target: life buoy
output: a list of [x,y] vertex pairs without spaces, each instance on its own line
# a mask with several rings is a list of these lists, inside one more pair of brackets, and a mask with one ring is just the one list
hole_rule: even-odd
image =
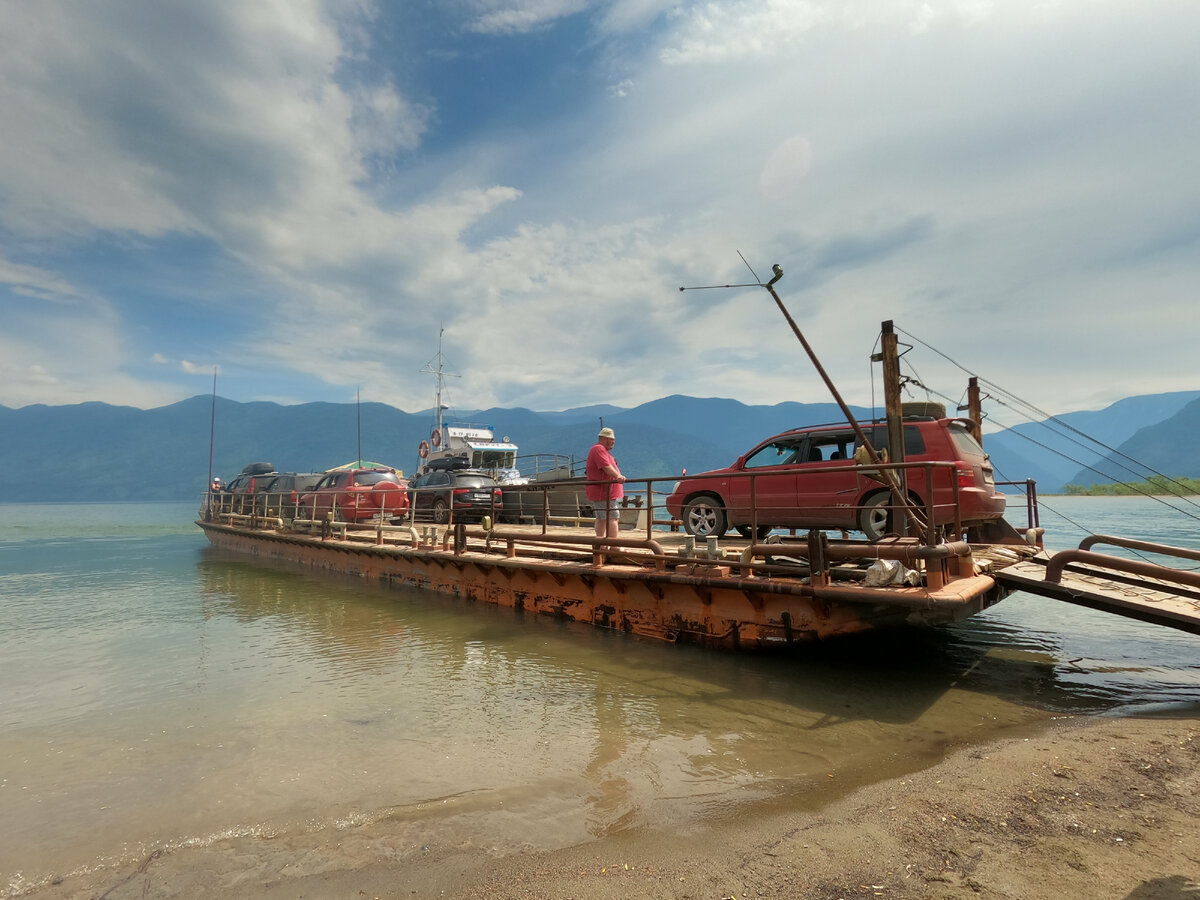
[[429,442],[423,440],[419,445],[418,451],[420,458],[424,459],[427,458],[430,452],[430,446]]
[[441,444],[441,435],[440,430],[435,428],[432,432],[430,440],[433,448],[439,448]]

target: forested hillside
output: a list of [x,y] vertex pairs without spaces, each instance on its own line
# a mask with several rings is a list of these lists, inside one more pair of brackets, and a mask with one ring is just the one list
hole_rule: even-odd
[[[320,471],[360,457],[378,461],[412,472],[418,461],[416,446],[431,432],[431,412],[408,413],[379,403],[282,405],[268,402],[241,403],[217,398],[199,396],[151,411],[96,403],[54,407],[35,405],[18,409],[0,408],[0,500],[11,502],[198,499],[207,482],[211,437],[213,473],[228,480],[250,462],[269,461],[280,471]],[[686,467],[692,473],[727,465],[761,439],[788,428],[840,420],[838,408],[830,403],[787,403],[753,407],[733,400],[674,395],[631,409],[603,406],[545,413],[519,408],[461,412],[458,418],[490,426],[519,445],[522,453],[552,453],[583,458],[602,423],[617,429],[616,457],[629,477],[672,477]],[[984,437],[1001,480],[1037,479],[1042,492],[1060,491],[1066,483],[1091,484],[1104,472],[1109,480],[1139,480],[1158,471],[1174,476],[1200,476],[1200,391],[1127,398],[1103,410],[1066,414],[1058,419],[1153,468],[1131,477],[1127,460],[1091,443],[1086,446],[1036,423]],[[869,416],[868,410],[852,408],[855,416]]]

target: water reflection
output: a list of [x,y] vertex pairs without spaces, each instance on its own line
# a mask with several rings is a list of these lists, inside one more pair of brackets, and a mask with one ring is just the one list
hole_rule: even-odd
[[[413,591],[282,564],[249,563],[209,550],[201,563],[208,609],[250,619],[269,617],[308,640],[312,650],[355,670],[394,665],[405,641],[432,650],[446,677],[469,682],[470,673],[496,675],[495,656],[505,657],[511,670],[534,663],[558,675],[585,665],[590,677],[603,677],[674,706],[672,720],[699,706],[749,709],[766,702],[763,718],[779,717],[778,704],[790,706],[786,726],[809,731],[856,719],[899,724],[916,722],[952,690],[973,692],[1009,703],[1054,711],[1099,712],[1133,702],[1190,702],[1200,698],[1190,636],[1022,595],[972,619],[943,628],[900,630],[814,645],[786,655],[767,656],[715,653],[685,646],[673,647],[447,596]],[[553,692],[561,687],[549,678],[540,687]]]
[[302,732],[309,769],[336,762],[345,770],[324,789],[305,788],[311,808],[372,821],[424,822],[435,807],[455,836],[495,840],[495,828],[532,846],[551,847],[632,828],[686,828],[698,820],[743,815],[749,804],[817,807],[839,793],[929,764],[954,748],[1063,712],[1095,714],[1150,703],[1173,709],[1198,700],[1192,662],[1175,659],[1158,675],[1135,655],[1156,652],[1122,634],[1126,668],[1110,665],[1109,635],[1077,620],[1051,621],[1037,598],[944,628],[903,630],[819,644],[779,657],[724,653],[658,643],[486,604],[317,571],[286,563],[254,562],[208,549],[199,561],[206,617],[235,619],[245,650],[263,657],[256,678],[267,692],[299,689],[330,725],[291,722],[295,708],[266,708],[281,730],[263,755],[281,770],[298,766],[289,736]]
[[328,738],[328,752],[403,753],[421,776],[391,783],[395,803],[480,792],[495,797],[524,786],[540,795],[524,822],[533,833],[590,834],[730,812],[750,800],[787,797],[791,802],[820,802],[832,783],[841,789],[906,770],[940,756],[946,749],[1057,712],[1103,712],[1136,703],[1193,703],[1198,695],[1187,680],[1155,679],[1133,665],[1130,672],[1079,668],[1059,634],[1001,618],[983,617],[943,629],[915,629],[821,644],[790,655],[770,657],[715,653],[688,646],[674,647],[492,606],[279,564],[249,563],[209,551],[201,561],[206,614],[271,625],[270,652],[282,657],[282,672],[309,656],[303,679],[316,704],[324,686],[349,704],[335,709],[342,733]]

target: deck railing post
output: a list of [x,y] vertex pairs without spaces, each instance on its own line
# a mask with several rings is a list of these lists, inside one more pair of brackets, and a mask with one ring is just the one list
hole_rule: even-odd
[[828,585],[829,581],[826,548],[828,538],[823,531],[810,530],[807,536],[808,552],[810,567],[810,585],[823,587]]
[[[928,465],[926,471],[926,535],[926,543],[932,547],[938,543],[937,527],[935,521],[934,483],[935,469],[933,465]],[[955,487],[955,509],[956,529],[958,519],[957,476],[953,476]],[[960,529],[956,534],[956,539],[961,533]]]

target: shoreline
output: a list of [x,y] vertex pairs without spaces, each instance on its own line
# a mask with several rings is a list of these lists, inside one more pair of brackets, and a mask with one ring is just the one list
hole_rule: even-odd
[[[372,897],[548,898],[697,898],[829,898],[874,897],[941,900],[1018,898],[1115,897],[1148,900],[1200,899],[1200,717],[1190,705],[1185,716],[1066,717],[977,745],[960,745],[938,763],[910,774],[861,787],[816,809],[740,814],[736,821],[700,827],[683,834],[634,829],[563,849],[496,856],[486,847],[444,850],[403,841],[404,828],[316,835],[309,845],[281,847],[272,863],[245,872],[235,842],[156,853],[123,869],[70,877],[22,895],[43,898],[232,896],[266,898]],[[271,838],[256,838],[256,857]]]

